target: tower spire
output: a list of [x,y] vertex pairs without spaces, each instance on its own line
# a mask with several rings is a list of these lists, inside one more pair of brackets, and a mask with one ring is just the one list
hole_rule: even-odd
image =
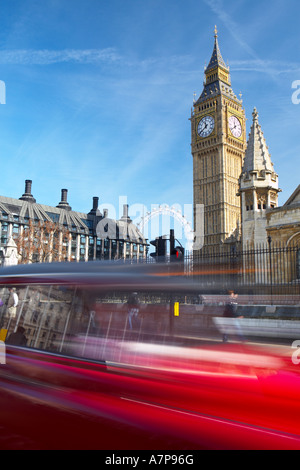
[[214,33],[214,46],[213,50],[212,55],[208,64],[205,68],[204,71],[205,76],[204,81],[204,88],[198,100],[193,103],[197,106],[201,102],[206,100],[208,96],[212,98],[213,97],[222,94],[228,95],[230,98],[237,99],[231,87],[231,82],[229,68],[225,63],[221,54],[218,42],[218,33],[217,26],[215,26]]
[[281,191],[278,186],[278,176],[275,172],[267,144],[259,122],[257,109],[254,107],[252,115],[252,123],[247,144],[243,166],[239,181],[239,194],[241,198],[242,238],[244,248],[250,245],[254,247],[256,243],[267,244],[267,219],[265,210],[269,210],[278,206],[278,193]]
[[269,173],[274,174],[273,164],[271,158],[266,142],[265,138],[258,120],[258,113],[255,107],[252,114],[253,120],[248,141],[243,168],[243,172],[247,173],[255,171],[258,172],[264,171]]
[[207,65],[206,71],[209,71],[216,68],[221,67],[227,71],[228,71],[228,67],[226,65],[222,57],[219,46],[218,41],[218,33],[217,26],[215,26],[214,33],[214,37],[215,39],[213,52],[208,67]]

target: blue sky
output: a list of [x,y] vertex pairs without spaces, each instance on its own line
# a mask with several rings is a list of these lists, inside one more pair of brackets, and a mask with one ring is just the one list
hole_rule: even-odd
[[38,202],[55,206],[60,202],[61,188],[68,188],[68,201],[74,210],[88,212],[92,207],[92,196],[98,196],[102,207],[115,208],[118,218],[120,201],[128,203],[133,213],[138,205],[143,205],[145,211],[158,204],[176,205],[183,208],[192,204],[192,159],[190,151],[190,115],[194,94],[198,97],[202,91],[204,64],[208,64],[213,48],[215,23],[218,27],[220,48],[225,61],[229,63],[233,89],[236,94],[242,93],[249,133],[253,110],[256,106],[282,191],[279,204],[284,203],[299,184],[300,124],[300,106],[292,102],[293,82],[300,79],[300,2],[296,0],[236,0],[232,2],[220,0],[66,0],[0,0],[1,23],[0,38],[0,78],[6,85],[6,105],[0,105],[0,138],[1,171],[0,194],[17,198],[23,194],[25,179],[33,179],[32,193]]

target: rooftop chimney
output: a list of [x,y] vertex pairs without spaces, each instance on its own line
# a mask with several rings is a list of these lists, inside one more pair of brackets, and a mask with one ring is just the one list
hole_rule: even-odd
[[31,193],[32,181],[33,180],[25,180],[25,192],[20,199],[20,200],[24,200],[30,202],[35,203],[36,201],[32,195]]
[[98,208],[99,198],[97,197],[93,197],[93,206],[90,212],[88,213],[91,215],[96,215]]
[[128,204],[124,204],[123,207],[123,216],[120,218],[124,220],[125,219],[129,221],[130,220],[131,220],[128,214],[129,210],[128,212],[129,205]]
[[66,189],[62,189],[61,192],[61,200],[57,207],[57,208],[61,208],[67,210],[72,210],[72,209],[67,201],[67,194],[68,190]]

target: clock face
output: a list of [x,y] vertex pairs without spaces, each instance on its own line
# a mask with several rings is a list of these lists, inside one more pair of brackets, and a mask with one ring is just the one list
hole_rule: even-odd
[[199,136],[203,138],[209,136],[212,132],[214,128],[215,123],[213,117],[208,115],[201,119],[199,122],[197,130]]
[[236,116],[230,116],[228,121],[229,127],[233,136],[236,137],[240,137],[242,134],[242,128],[241,124],[239,120]]

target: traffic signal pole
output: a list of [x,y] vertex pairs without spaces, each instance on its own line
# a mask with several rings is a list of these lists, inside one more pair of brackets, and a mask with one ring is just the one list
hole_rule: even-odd
[[[174,303],[173,292],[171,291],[170,297],[169,316],[169,323],[170,335],[172,336],[174,333],[174,318],[173,314],[174,308]],[[175,247],[175,242],[174,229],[170,229],[170,239],[169,237],[170,243],[170,262],[172,259],[173,254]],[[170,264],[169,266],[169,272],[170,270]]]
[[[168,270],[168,274],[169,276],[178,270],[178,274],[180,270],[180,265],[184,260],[184,249],[179,241],[175,239],[174,229],[170,229],[170,234],[168,239],[167,236],[160,236],[150,242],[155,248],[155,252],[151,253],[150,256],[153,257],[156,262],[161,262],[166,263],[166,267]],[[169,316],[169,321],[170,335],[174,335],[174,320],[175,312],[174,307],[175,303],[174,301],[175,297],[172,291],[170,295]],[[167,247],[166,244],[168,240],[170,244],[169,263],[167,263],[166,250]],[[180,246],[175,246],[175,241],[177,241]],[[174,263],[179,263],[175,269]]]

